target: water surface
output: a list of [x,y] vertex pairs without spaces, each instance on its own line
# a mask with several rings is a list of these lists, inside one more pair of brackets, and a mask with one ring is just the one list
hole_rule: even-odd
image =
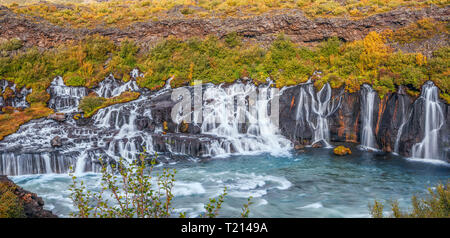
[[[290,156],[276,157],[270,154],[250,155],[238,155],[225,158],[217,158],[201,162],[180,162],[159,166],[156,171],[167,167],[177,169],[174,205],[176,213],[183,211],[190,217],[199,217],[204,211],[203,205],[212,197],[218,196],[226,185],[229,191],[220,215],[227,217],[239,217],[243,205],[249,196],[253,197],[250,213],[250,217],[369,217],[368,204],[377,199],[385,203],[389,200],[398,200],[401,208],[410,208],[411,195],[426,196],[428,187],[434,186],[439,182],[446,182],[450,177],[450,166],[444,163],[433,163],[406,159],[389,155],[385,156],[353,149],[353,155],[344,157],[334,156],[331,149],[307,149],[307,153],[297,154],[293,151]],[[44,199],[46,208],[61,216],[68,216],[74,209],[69,198],[70,193],[68,189],[72,181],[68,175],[58,174],[43,174],[11,177],[17,184],[28,190],[36,193]],[[101,176],[93,173],[86,173],[79,177],[86,181],[90,189],[98,189]]]

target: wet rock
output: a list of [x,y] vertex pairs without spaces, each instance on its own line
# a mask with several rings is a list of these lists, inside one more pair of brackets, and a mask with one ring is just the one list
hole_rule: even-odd
[[304,149],[305,146],[300,144],[296,144],[294,147],[295,150],[299,150]]
[[81,126],[79,127],[90,125],[92,123],[92,119],[91,117],[87,118],[83,117],[77,117],[79,118],[75,120],[77,126]]
[[51,141],[50,143],[52,147],[60,147],[62,146],[62,142],[60,137],[59,136],[55,136]]
[[[361,121],[361,114],[360,110],[354,110],[361,108],[361,98],[359,93],[351,93],[345,92],[343,96],[342,103],[341,107],[328,119],[329,123],[330,137],[331,141],[340,142],[350,142],[357,143],[359,142]],[[335,89],[333,94],[336,94]]]
[[30,218],[58,218],[50,211],[43,209],[44,205],[44,201],[34,193],[32,193],[20,187],[15,184],[5,176],[0,175],[0,183],[4,183],[11,188],[13,192],[23,203],[23,208],[25,217]]
[[384,112],[382,116],[379,128],[377,139],[378,144],[381,150],[389,152],[399,152],[401,144],[397,141],[402,135],[406,135],[408,133],[403,133],[405,124],[409,118],[409,110],[413,102],[411,97],[403,93],[405,91],[400,88],[397,93],[389,94],[385,96],[388,98],[385,108]]
[[64,113],[55,113],[51,114],[46,118],[51,119],[52,119],[59,122],[64,122],[66,119],[66,117]]
[[316,143],[312,144],[312,148],[322,148],[326,146],[326,144],[322,141],[317,141],[319,142],[314,142]]

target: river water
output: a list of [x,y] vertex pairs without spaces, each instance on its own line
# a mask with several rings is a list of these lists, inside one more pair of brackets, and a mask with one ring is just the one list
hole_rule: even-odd
[[[180,212],[186,212],[187,217],[199,217],[204,211],[204,205],[210,198],[218,196],[226,185],[228,192],[220,216],[227,217],[239,217],[242,206],[250,195],[254,203],[250,207],[250,217],[370,217],[368,205],[376,199],[386,204],[390,200],[398,200],[401,208],[406,209],[410,208],[411,195],[426,196],[428,187],[432,187],[441,182],[446,182],[450,177],[450,167],[447,163],[432,162],[425,160],[415,160],[361,151],[353,147],[353,155],[342,157],[334,156],[331,149],[315,149],[307,148],[305,153],[298,154],[293,151],[288,155],[277,157],[267,153],[255,155],[235,155],[224,158],[218,158],[197,162],[183,162],[164,164],[157,167],[156,172],[164,168],[173,168],[177,170],[174,192],[174,217]],[[75,210],[69,197],[69,185],[73,182],[67,174],[41,174],[16,176],[11,177],[14,182],[28,190],[36,193],[44,199],[46,208],[63,217],[67,217]],[[94,190],[100,187],[101,174],[95,173],[85,173],[78,177],[85,181],[89,189]]]

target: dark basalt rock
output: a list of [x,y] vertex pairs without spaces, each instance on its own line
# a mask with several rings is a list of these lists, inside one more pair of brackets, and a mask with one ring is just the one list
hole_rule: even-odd
[[[88,29],[73,29],[54,25],[40,18],[29,19],[21,17],[4,6],[0,11],[0,27],[3,38],[19,38],[24,41],[25,46],[37,46],[43,48],[51,48],[62,42],[79,39],[87,35],[97,34],[109,37],[118,42],[125,36],[136,41],[144,46],[150,46],[164,38],[171,36],[183,39],[194,37],[203,37],[209,35],[215,35],[222,38],[231,32],[235,32],[246,39],[251,39],[266,44],[272,41],[275,35],[282,32],[290,37],[295,43],[312,44],[336,36],[345,41],[360,40],[371,31],[381,31],[388,28],[395,29],[424,18],[432,18],[439,21],[447,21],[449,16],[450,7],[441,7],[431,6],[418,9],[402,8],[387,12],[377,14],[357,20],[349,19],[345,17],[329,18],[317,18],[311,19],[304,15],[302,11],[294,9],[274,12],[246,18],[191,18],[167,19],[156,21],[137,22],[123,29],[113,27]],[[448,37],[444,37],[443,42],[448,41]]]
[[299,101],[299,94],[301,85],[297,85],[285,89],[279,99],[280,116],[279,119],[279,126],[281,134],[285,136],[289,139],[294,141],[298,141],[302,144],[309,144],[312,139],[312,131],[309,126],[306,125],[306,122],[297,122],[296,119],[297,109]]
[[[381,150],[388,152],[394,152],[395,149],[396,139],[400,129],[402,129],[402,132],[406,132],[404,125],[403,124],[410,118],[409,111],[411,110],[412,102],[413,102],[412,98],[405,94],[403,89],[400,88],[397,93],[390,94],[386,95],[387,99],[386,106],[381,120],[377,138],[377,140]],[[404,147],[401,142],[397,145]],[[402,147],[401,151],[405,151]],[[401,133],[406,135],[407,133]]]
[[60,137],[59,136],[55,136],[51,141],[50,143],[52,147],[60,147],[62,146],[62,142]]
[[39,197],[34,193],[32,193],[18,186],[13,182],[5,176],[0,175],[0,183],[6,183],[8,187],[10,187],[15,195],[23,202],[24,215],[28,218],[58,218],[50,211],[43,209],[44,203],[41,197]]
[[343,96],[343,101],[341,107],[334,114],[330,116],[329,121],[329,125],[331,141],[338,142],[349,142],[358,143],[360,135],[359,131],[361,120],[360,110],[354,110],[361,108],[361,98],[359,93],[350,93],[346,92]]
[[54,114],[50,114],[48,117],[48,119],[52,119],[56,121],[62,122],[66,120],[66,117],[64,113],[52,113]]
[[[404,123],[398,142],[398,149],[396,152],[403,156],[411,156],[411,149],[414,144],[421,142],[424,136],[424,98],[415,98],[406,94],[404,87],[399,87],[396,92],[387,94],[381,99],[376,95],[373,110],[373,128],[377,146],[382,152],[395,152],[395,147],[400,128]],[[361,113],[362,107],[362,96],[361,91],[353,93],[345,92],[343,95],[343,101],[341,107],[333,114],[328,118],[328,122],[330,133],[330,140],[331,144],[338,144],[342,142],[360,143],[361,138],[362,117]],[[301,85],[286,88],[280,98],[280,133],[297,144],[302,144],[307,145],[311,144],[312,134],[311,128],[304,122],[295,121],[297,111],[299,92]],[[443,148],[444,158],[449,158],[450,144],[450,136],[447,124],[440,131],[440,148]],[[447,122],[450,118],[450,106],[443,101],[440,104]],[[338,96],[341,89],[333,89],[332,97]]]

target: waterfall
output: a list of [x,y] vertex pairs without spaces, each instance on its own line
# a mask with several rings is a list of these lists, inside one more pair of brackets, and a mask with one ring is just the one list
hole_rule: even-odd
[[361,93],[362,98],[361,107],[362,130],[361,133],[361,147],[365,149],[376,149],[375,141],[375,137],[373,131],[372,124],[373,126],[373,111],[375,100],[376,93],[370,85],[364,84]]
[[[113,75],[109,75],[106,79],[100,82],[98,86],[94,91],[96,92],[98,96],[108,98],[119,96],[122,92],[129,91],[139,91],[140,89],[135,80],[134,79],[130,79],[129,81],[125,83],[121,81],[115,79]],[[139,75],[136,71],[132,71],[131,76],[135,77]]]
[[[102,157],[105,161],[121,157],[135,159],[137,154],[143,151],[142,146],[146,147],[148,153],[153,151],[152,137],[148,132],[136,130],[136,117],[145,118],[151,116],[150,108],[144,101],[148,97],[144,96],[137,100],[100,109],[92,119],[89,127],[77,126],[74,120],[59,122],[49,119],[40,119],[36,121],[31,121],[21,126],[17,132],[0,141],[0,174],[15,175],[43,173],[67,173],[71,165],[77,174],[89,171],[99,171],[101,167],[98,162],[98,158]],[[56,77],[47,90],[51,96],[49,107],[62,112],[72,112],[76,110],[80,99],[88,94],[88,89],[83,87],[70,87],[65,85],[61,77]],[[105,96],[115,96],[128,89],[139,90],[133,80],[126,83],[120,83],[118,88],[111,90],[110,79],[105,79],[106,82],[101,82]],[[62,147],[52,147],[49,142],[57,135],[63,143]],[[0,85],[3,89],[3,84]]]
[[299,98],[296,114],[296,126],[304,127],[309,126],[313,132],[312,144],[321,142],[328,148],[332,147],[329,143],[330,139],[328,123],[328,118],[336,112],[340,108],[342,101],[342,96],[332,98],[332,92],[331,87],[327,82],[319,92],[315,93],[314,86],[310,80],[300,87]]
[[[21,91],[17,94],[16,95],[12,102],[12,107],[18,108],[23,107],[21,108],[28,107],[29,107],[29,103],[26,100],[27,95],[28,95],[32,92],[32,88],[28,89],[24,87],[23,87]],[[14,91],[16,91],[15,89]]]
[[425,116],[424,121],[424,137],[422,141],[413,145],[412,150],[412,158],[438,159],[441,157],[441,153],[439,151],[439,131],[443,126],[445,122],[445,118],[441,106],[439,102],[439,96],[438,89],[433,82],[429,81],[422,86],[422,90],[420,98],[422,99],[424,104],[423,107]]
[[[203,122],[201,125],[201,132],[204,134],[209,134],[225,139],[220,141],[213,141],[208,149],[209,153],[214,156],[235,153],[245,154],[250,153],[268,152],[275,155],[284,154],[291,148],[291,142],[279,134],[278,127],[272,123],[269,114],[269,107],[271,107],[271,100],[276,96],[270,85],[258,87],[252,84],[236,83],[227,87],[213,85],[209,85],[204,92],[203,101]],[[272,113],[280,113],[272,111]]]
[[79,101],[84,97],[87,96],[88,92],[87,88],[83,87],[74,87],[66,86],[63,81],[62,77],[58,76],[51,82],[51,84],[47,90],[51,97],[49,101],[49,107],[57,111],[66,113],[73,112],[78,110]]
[[20,91],[16,88],[16,84],[14,84],[8,81],[4,80],[0,80],[0,94],[4,93],[7,87],[9,87],[14,93],[14,97],[11,99],[4,100],[3,97],[0,97],[0,109],[4,106],[10,106],[16,108],[24,108],[29,107],[29,103],[26,101],[26,97],[32,92],[32,88],[28,89],[24,86]]
[[399,128],[397,132],[396,138],[394,146],[394,153],[397,154],[399,153],[399,147],[400,141],[403,131],[404,126],[406,125],[411,115],[412,110],[408,113],[405,105],[406,103],[404,97],[399,95],[399,104],[400,111],[397,113],[401,113],[402,117],[401,123]]
[[[145,150],[150,156],[155,152],[154,143],[158,145],[161,159],[171,159],[164,157],[164,153],[173,151],[175,153],[182,151],[198,155],[203,149],[200,144],[214,142],[216,138],[205,138],[199,136],[189,141],[185,139],[175,140],[168,135],[164,135],[152,126],[152,118],[151,101],[161,96],[164,100],[172,89],[168,86],[157,92],[151,92],[137,87],[136,83],[133,79],[124,83],[109,77],[100,83],[97,92],[103,97],[114,97],[128,90],[140,91],[141,95],[139,99],[124,103],[112,105],[101,109],[91,118],[79,122],[73,119],[60,122],[44,118],[31,121],[21,126],[17,132],[6,137],[0,142],[0,174],[14,175],[50,173],[67,173],[71,165],[77,174],[92,171],[97,172],[102,169],[98,159],[102,158],[105,162],[122,158],[130,160],[137,159],[139,154]],[[48,88],[51,97],[49,105],[53,109],[64,112],[74,112],[77,108],[80,99],[88,94],[88,89],[83,87],[70,87],[65,85],[61,77],[56,77]],[[58,136],[62,146],[53,147],[50,141]],[[130,73],[133,78],[143,76],[136,70]],[[0,88],[12,87],[8,81],[5,87],[0,79]],[[159,141],[154,141],[155,136]]]

